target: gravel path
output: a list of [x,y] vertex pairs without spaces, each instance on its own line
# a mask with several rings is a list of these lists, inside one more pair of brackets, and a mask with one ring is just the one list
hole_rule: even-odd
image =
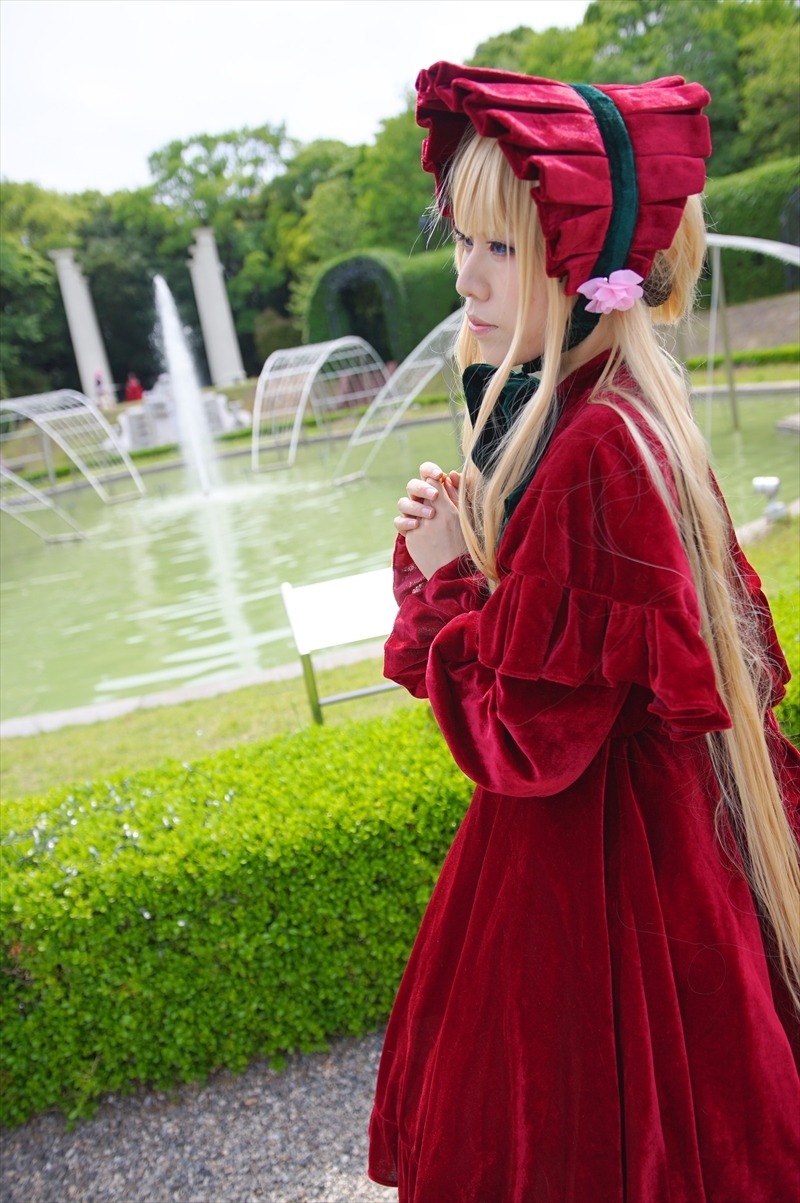
[[2,1132],[1,1203],[200,1203],[396,1203],[398,1192],[373,1185],[365,1176],[366,1132],[382,1038],[380,1032],[360,1040],[344,1039],[334,1042],[329,1053],[291,1057],[281,1074],[259,1061],[238,1076],[221,1071],[203,1086],[181,1086],[172,1094],[144,1091],[128,1097],[108,1096],[94,1117],[68,1131],[62,1117],[44,1114],[17,1130]]

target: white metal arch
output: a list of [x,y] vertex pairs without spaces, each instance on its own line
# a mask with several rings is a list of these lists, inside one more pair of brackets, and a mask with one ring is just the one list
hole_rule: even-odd
[[[382,444],[427,383],[448,365],[452,353],[455,334],[462,322],[463,314],[459,309],[436,326],[402,362],[377,395],[354,431],[337,466],[335,484],[363,477]],[[369,443],[373,446],[358,471],[344,475],[344,470],[353,448]]]
[[[62,509],[45,493],[0,463],[0,510],[36,534],[45,542],[59,542],[86,538],[85,534],[66,511]],[[61,523],[69,529],[50,533],[35,521],[26,515],[31,512],[49,512]]]
[[386,365],[369,343],[359,337],[349,336],[327,342],[277,350],[266,360],[257,383],[253,414],[251,459],[253,472],[259,470],[263,426],[267,426],[272,450],[287,448],[286,459],[272,463],[271,467],[288,467],[294,462],[306,409],[310,403],[318,425],[322,425],[328,413],[355,405],[370,404],[388,378]]
[[[122,447],[113,429],[96,404],[83,394],[73,390],[59,390],[48,393],[0,401],[0,414],[14,415],[33,424],[41,433],[61,448],[105,503],[117,502],[145,492],[144,484],[128,453]],[[136,489],[136,493],[110,494],[104,483],[119,476],[121,467]],[[49,449],[44,439],[42,456],[46,466],[50,471]],[[18,431],[2,439],[6,451]]]
[[707,362],[708,381],[707,396],[707,427],[710,431],[710,411],[717,333],[717,318],[721,316],[725,366],[730,397],[731,410],[734,429],[739,429],[739,415],[730,342],[727,327],[724,282],[721,259],[721,252],[724,248],[761,254],[781,261],[791,266],[800,267],[800,247],[779,241],[751,237],[708,233],[706,239],[709,252],[711,283]]

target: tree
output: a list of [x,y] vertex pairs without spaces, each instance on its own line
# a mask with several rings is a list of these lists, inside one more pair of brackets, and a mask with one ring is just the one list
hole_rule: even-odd
[[37,364],[41,359],[42,345],[46,338],[45,317],[53,310],[55,274],[54,267],[31,249],[4,235],[0,240],[0,359],[0,397],[5,398],[41,391],[47,387],[46,375]]
[[525,61],[530,45],[539,35],[529,27],[519,26],[513,30],[494,36],[479,44],[474,54],[469,60],[470,65],[526,74]]
[[0,312],[2,319],[0,334],[0,388],[5,396],[20,395],[56,387],[78,387],[78,377],[55,268],[48,251],[79,244],[79,225],[85,216],[85,205],[80,197],[67,196],[43,189],[34,184],[4,181],[0,189],[0,216],[2,220],[2,272],[0,287]]
[[425,131],[416,125],[413,102],[410,97],[405,112],[383,121],[373,145],[365,148],[354,178],[358,212],[364,227],[360,245],[366,247],[386,247],[408,252],[424,249],[424,219],[434,197],[434,178],[420,169],[421,144]]
[[572,82],[585,82],[593,79],[593,59],[597,42],[597,26],[583,24],[575,29],[552,28],[539,32],[523,27],[491,39],[481,44],[470,61],[472,65],[490,67]]
[[82,196],[70,196],[44,189],[35,184],[4,181],[0,187],[0,207],[3,234],[45,257],[52,250],[76,245],[79,240],[78,230],[86,215],[86,204]]
[[[668,0],[592,0],[584,15],[584,24],[593,28],[597,40],[593,68],[595,82],[636,82],[676,73],[705,84],[712,96],[708,112],[712,130],[713,153],[709,167],[711,175],[720,176],[752,166],[754,150],[740,139],[741,103],[748,35],[771,25],[783,29],[795,51],[786,55],[788,72],[780,88],[797,95],[796,49],[797,37],[791,30],[798,14],[793,0]],[[769,72],[772,65],[764,62],[753,69]]]
[[800,155],[800,123],[798,119],[798,28],[796,20],[794,26],[787,29],[784,25],[762,25],[745,36],[741,44],[744,79],[741,90],[741,146],[743,157],[754,164],[766,160]]
[[258,195],[284,164],[286,152],[292,147],[283,127],[255,126],[214,135],[201,134],[184,141],[174,140],[150,156],[148,162],[154,181],[155,196],[184,214],[197,224],[211,225],[221,207],[228,202]]

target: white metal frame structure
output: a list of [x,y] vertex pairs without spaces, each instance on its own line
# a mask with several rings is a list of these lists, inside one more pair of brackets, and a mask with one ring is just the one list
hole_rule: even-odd
[[[58,542],[85,539],[86,535],[67,513],[43,492],[0,463],[0,510],[40,537],[44,542]],[[66,525],[69,529],[65,531],[49,532],[26,515],[32,511],[49,511],[55,515],[58,521]]]
[[721,261],[721,250],[726,248],[756,253],[777,259],[791,266],[800,267],[800,247],[778,241],[734,235],[719,235],[708,233],[706,239],[709,252],[711,275],[711,293],[707,363],[708,379],[707,406],[710,406],[716,348],[717,316],[721,317],[720,325],[722,330],[725,364],[734,430],[739,428],[739,415],[733,368],[732,355],[726,317],[726,306],[723,275]]
[[[123,448],[109,423],[96,404],[79,391],[59,390],[53,392],[8,400],[0,402],[0,414],[14,415],[32,423],[44,435],[43,456],[49,472],[52,467],[47,444],[47,438],[60,447],[104,502],[110,503],[145,494],[145,486],[129,455]],[[136,490],[122,494],[111,494],[104,484],[112,478],[118,479],[122,468]],[[3,438],[3,444],[8,444],[15,435]]]
[[[448,367],[453,348],[454,337],[462,321],[463,314],[458,310],[449,316],[432,330],[402,362],[377,395],[354,431],[337,466],[334,482],[341,483],[362,478],[384,442],[425,385],[438,373]],[[345,475],[344,470],[353,449],[369,443],[373,444],[359,470]]]
[[310,404],[318,425],[323,425],[327,416],[333,412],[357,405],[370,404],[389,378],[383,359],[365,340],[353,335],[326,342],[277,350],[265,361],[257,384],[253,412],[251,468],[258,472],[264,434],[262,427],[268,427],[269,448],[277,452],[286,451],[286,457],[267,466],[276,468],[289,467],[294,463],[306,410]]

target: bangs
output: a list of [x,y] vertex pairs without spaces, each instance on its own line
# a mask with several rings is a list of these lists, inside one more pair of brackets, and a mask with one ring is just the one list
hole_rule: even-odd
[[470,235],[479,234],[508,235],[514,224],[512,220],[513,196],[520,186],[495,139],[472,136],[462,144],[451,166],[447,188],[454,224],[459,230]]

